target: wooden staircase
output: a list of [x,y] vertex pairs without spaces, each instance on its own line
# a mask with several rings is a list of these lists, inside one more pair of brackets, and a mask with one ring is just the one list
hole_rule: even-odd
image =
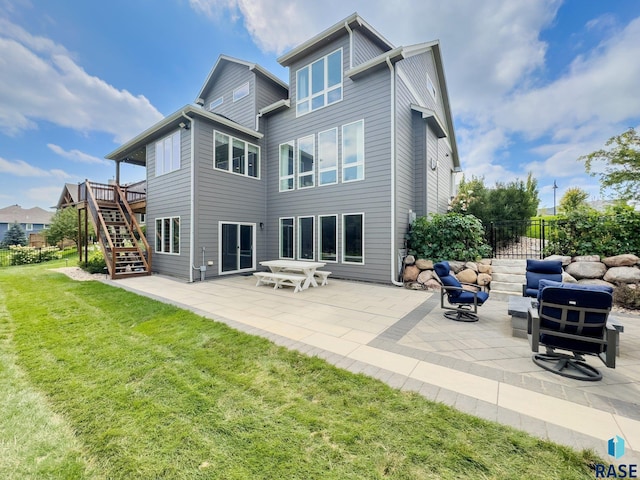
[[[95,229],[99,243],[102,249],[109,274],[112,279],[117,279],[142,275],[151,275],[151,250],[143,232],[131,208],[126,190],[117,185],[106,185],[87,181],[80,185],[80,197],[83,202],[87,212],[86,217],[90,219]],[[136,192],[134,200],[139,201],[140,193]]]

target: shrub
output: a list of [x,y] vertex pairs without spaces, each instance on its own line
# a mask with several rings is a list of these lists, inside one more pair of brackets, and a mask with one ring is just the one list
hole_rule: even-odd
[[106,263],[104,257],[101,250],[96,250],[91,253],[89,257],[87,262],[80,262],[80,267],[84,270],[92,274],[97,273],[105,273]]
[[484,231],[481,221],[473,215],[464,215],[455,213],[447,214],[432,214],[428,217],[419,217],[412,224],[408,235],[409,253],[418,257],[435,261],[448,260],[473,261],[490,255],[492,249],[484,240]]
[[20,246],[10,246],[10,265],[25,265],[39,263],[61,258],[60,250],[56,247],[44,247],[40,248]]

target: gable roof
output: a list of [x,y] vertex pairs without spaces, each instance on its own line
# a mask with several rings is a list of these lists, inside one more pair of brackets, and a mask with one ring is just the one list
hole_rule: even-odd
[[359,29],[383,50],[387,51],[394,48],[393,44],[386,39],[363,19],[356,13],[353,14],[332,26],[279,57],[277,60],[281,65],[286,67],[301,57],[306,55],[312,51],[332,41],[337,37],[343,35],[345,31]]
[[24,209],[18,205],[11,205],[11,206],[0,209],[0,223],[12,224],[16,222],[20,224],[50,224],[54,214],[39,207],[34,207],[30,209]]
[[245,66],[251,71],[255,72],[274,84],[288,91],[289,85],[267,70],[259,65],[258,64],[249,62],[225,55],[220,55],[210,72],[196,98],[195,103],[197,103],[202,99],[204,94],[211,86],[219,74],[223,66],[227,63],[233,63]]
[[75,205],[79,200],[78,184],[72,183],[66,183],[63,188],[56,207],[58,209],[69,206]]

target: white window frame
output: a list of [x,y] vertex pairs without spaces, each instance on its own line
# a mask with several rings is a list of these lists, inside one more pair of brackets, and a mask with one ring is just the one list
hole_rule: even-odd
[[[304,261],[314,261],[316,257],[315,246],[316,248],[315,241],[316,228],[315,225],[315,216],[298,216],[297,219],[297,238],[298,236],[297,245],[297,259]],[[312,225],[311,240],[312,254],[311,258],[301,258],[302,250],[302,234],[303,230],[301,226],[301,221],[304,219],[311,219]]]
[[[318,170],[318,186],[332,185],[338,183],[338,166],[339,162],[338,153],[338,128],[334,126],[334,128],[322,131],[318,133],[318,152],[317,156]],[[335,160],[335,165],[331,167],[322,168],[323,158],[328,155],[333,155]],[[332,147],[327,146],[321,141],[321,137],[326,134],[329,134],[333,132],[333,143]],[[323,182],[323,173],[331,172],[335,172],[335,181],[331,182]]]
[[[365,247],[366,243],[365,238],[365,216],[364,212],[355,212],[353,213],[346,213],[342,214],[342,263],[346,264],[355,265],[365,265]],[[347,251],[346,244],[347,240],[346,217],[350,216],[361,216],[362,220],[361,244],[362,256],[362,262],[347,261],[345,258]]]
[[[279,217],[279,259],[295,259],[296,251],[296,237],[295,235],[296,221],[295,217]],[[283,220],[291,220],[291,228],[292,234],[291,239],[292,253],[292,257],[287,257],[283,256]]]
[[[179,170],[181,166],[181,161],[180,130],[178,130],[156,142],[155,145],[155,176],[157,177]],[[167,143],[171,144],[170,145],[171,158],[166,160],[165,156]]]
[[[339,258],[339,238],[338,234],[339,226],[339,220],[337,214],[330,214],[326,215],[318,215],[318,234],[317,232],[318,239],[318,260],[322,262],[333,263],[338,263]],[[335,234],[334,243],[336,251],[335,254],[335,260],[331,260],[323,258],[322,237],[322,220],[326,218],[333,218],[335,222]]]
[[[259,180],[260,178],[261,152],[260,146],[254,144],[221,131],[213,130],[213,168],[216,170],[236,175]],[[229,139],[228,148],[228,168],[224,169],[216,166],[216,139],[216,134],[224,135]],[[244,143],[244,173],[238,173],[233,170],[233,147],[234,141],[236,141]],[[257,176],[249,175],[249,146],[257,148],[257,167],[255,169]]]
[[224,100],[223,96],[221,96],[211,102],[210,102],[208,110],[211,111],[219,106],[223,104]]
[[429,74],[427,72],[426,76],[427,84],[427,89],[429,93],[432,97],[435,102],[437,103],[437,90],[435,86],[435,84],[432,80]]
[[[154,245],[155,253],[171,255],[180,255],[181,247],[181,216],[171,216],[169,217],[156,217],[154,222],[155,234],[155,240]],[[177,218],[179,231],[177,236],[178,241],[177,252],[175,251],[173,239],[174,229],[174,222]],[[164,251],[165,239],[165,234],[169,235],[169,251]],[[165,232],[165,220],[169,220],[169,232]],[[160,239],[161,245],[161,249],[158,249],[158,239]],[[161,229],[158,233],[158,221],[161,225]]]
[[250,87],[249,82],[246,82],[233,90],[233,102],[236,102],[248,96],[250,92]]
[[[296,71],[296,116],[298,117],[340,102],[343,100],[344,86],[343,63],[344,59],[344,53],[341,47],[316,60]],[[328,85],[329,79],[329,57],[340,51],[340,82],[329,87]],[[313,78],[312,80],[313,65],[324,61],[324,80],[323,89],[314,93],[312,91]],[[306,91],[301,91],[299,83],[300,74],[306,70],[308,79]],[[313,109],[313,99],[323,97],[323,104]],[[329,103],[329,95],[340,90],[340,96]],[[308,108],[302,108],[306,104]]]
[[[296,188],[296,163],[297,163],[295,147],[295,141],[290,141],[279,145],[278,150],[278,160],[279,182],[279,192],[283,192],[294,191]],[[293,170],[291,174],[282,175],[282,158],[281,158],[283,146],[287,146],[291,148],[292,156]],[[282,184],[283,180],[287,181],[292,179],[292,188],[282,189]]]
[[[365,123],[363,118],[354,122],[342,125],[342,182],[347,183],[365,180]],[[362,123],[362,134],[357,143],[357,149],[360,153],[359,158],[356,162],[347,163],[345,156],[348,149],[345,143],[347,139],[345,134],[345,130],[348,126],[359,124],[357,123]],[[346,180],[346,171],[354,167],[362,167],[362,174],[360,178]]]
[[[297,183],[298,189],[314,188],[316,184],[315,179],[315,174],[317,159],[315,144],[315,135],[312,134],[298,139],[297,146],[296,165],[294,167],[297,171]],[[311,170],[301,171],[301,143],[308,141],[310,138],[312,154],[312,160],[313,162]],[[311,177],[311,185],[303,186],[302,177]]]
[[34,228],[32,223],[29,223],[25,224],[25,231],[33,231]]

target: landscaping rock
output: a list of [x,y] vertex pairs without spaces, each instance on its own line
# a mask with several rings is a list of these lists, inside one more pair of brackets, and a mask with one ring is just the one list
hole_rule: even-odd
[[415,257],[412,255],[407,255],[404,259],[404,264],[407,265],[413,265],[415,262]]
[[455,261],[449,261],[449,263],[451,270],[452,271],[456,274],[464,269],[465,262]]
[[639,263],[640,259],[636,255],[630,254],[623,254],[602,259],[602,263],[603,263],[608,267],[618,267],[633,266]]
[[479,265],[478,263],[478,271],[479,273],[490,274],[492,273],[492,269],[491,265],[484,264],[480,263]]
[[466,269],[456,274],[457,279],[461,282],[464,283],[470,283],[475,284],[477,280],[478,277],[476,272],[470,269]]
[[636,267],[623,266],[619,267],[612,267],[608,270],[604,276],[603,280],[612,283],[633,283],[640,282],[640,269]]
[[604,264],[598,261],[575,261],[566,267],[566,272],[579,281],[583,279],[600,279],[605,275],[607,268]]
[[465,264],[465,268],[468,269],[470,269],[477,273],[478,271],[478,265],[474,262],[466,262]]
[[583,285],[597,285],[604,286],[615,287],[615,285],[600,279],[582,279],[577,282],[577,283]]
[[434,271],[432,270],[423,270],[425,271],[421,271],[417,278],[418,283],[425,285],[428,281],[428,280],[432,279],[436,276]]
[[477,284],[483,286],[487,286],[492,280],[492,276],[486,273],[479,273],[477,277]]
[[423,286],[425,289],[430,290],[440,290],[441,285],[440,284],[437,279],[429,279]]
[[600,262],[600,256],[598,255],[587,255],[585,256],[576,256],[572,258],[572,262]]
[[484,258],[477,262],[483,265],[491,265],[492,263],[492,259],[488,259]]
[[433,261],[424,259],[419,259],[415,261],[415,265],[421,270],[433,270]]
[[408,282],[406,283],[405,284],[405,288],[407,288],[411,290],[423,290],[423,285],[420,284],[416,282]]
[[549,260],[558,261],[558,260],[562,262],[562,266],[565,267],[571,263],[571,257],[569,256],[555,255],[550,255],[552,256],[545,257],[544,260]]
[[562,276],[562,282],[565,283],[577,283],[578,281],[571,275],[566,272],[563,271]]
[[420,270],[414,265],[407,265],[404,270],[404,273],[403,278],[405,282],[415,282],[417,279],[420,272]]

